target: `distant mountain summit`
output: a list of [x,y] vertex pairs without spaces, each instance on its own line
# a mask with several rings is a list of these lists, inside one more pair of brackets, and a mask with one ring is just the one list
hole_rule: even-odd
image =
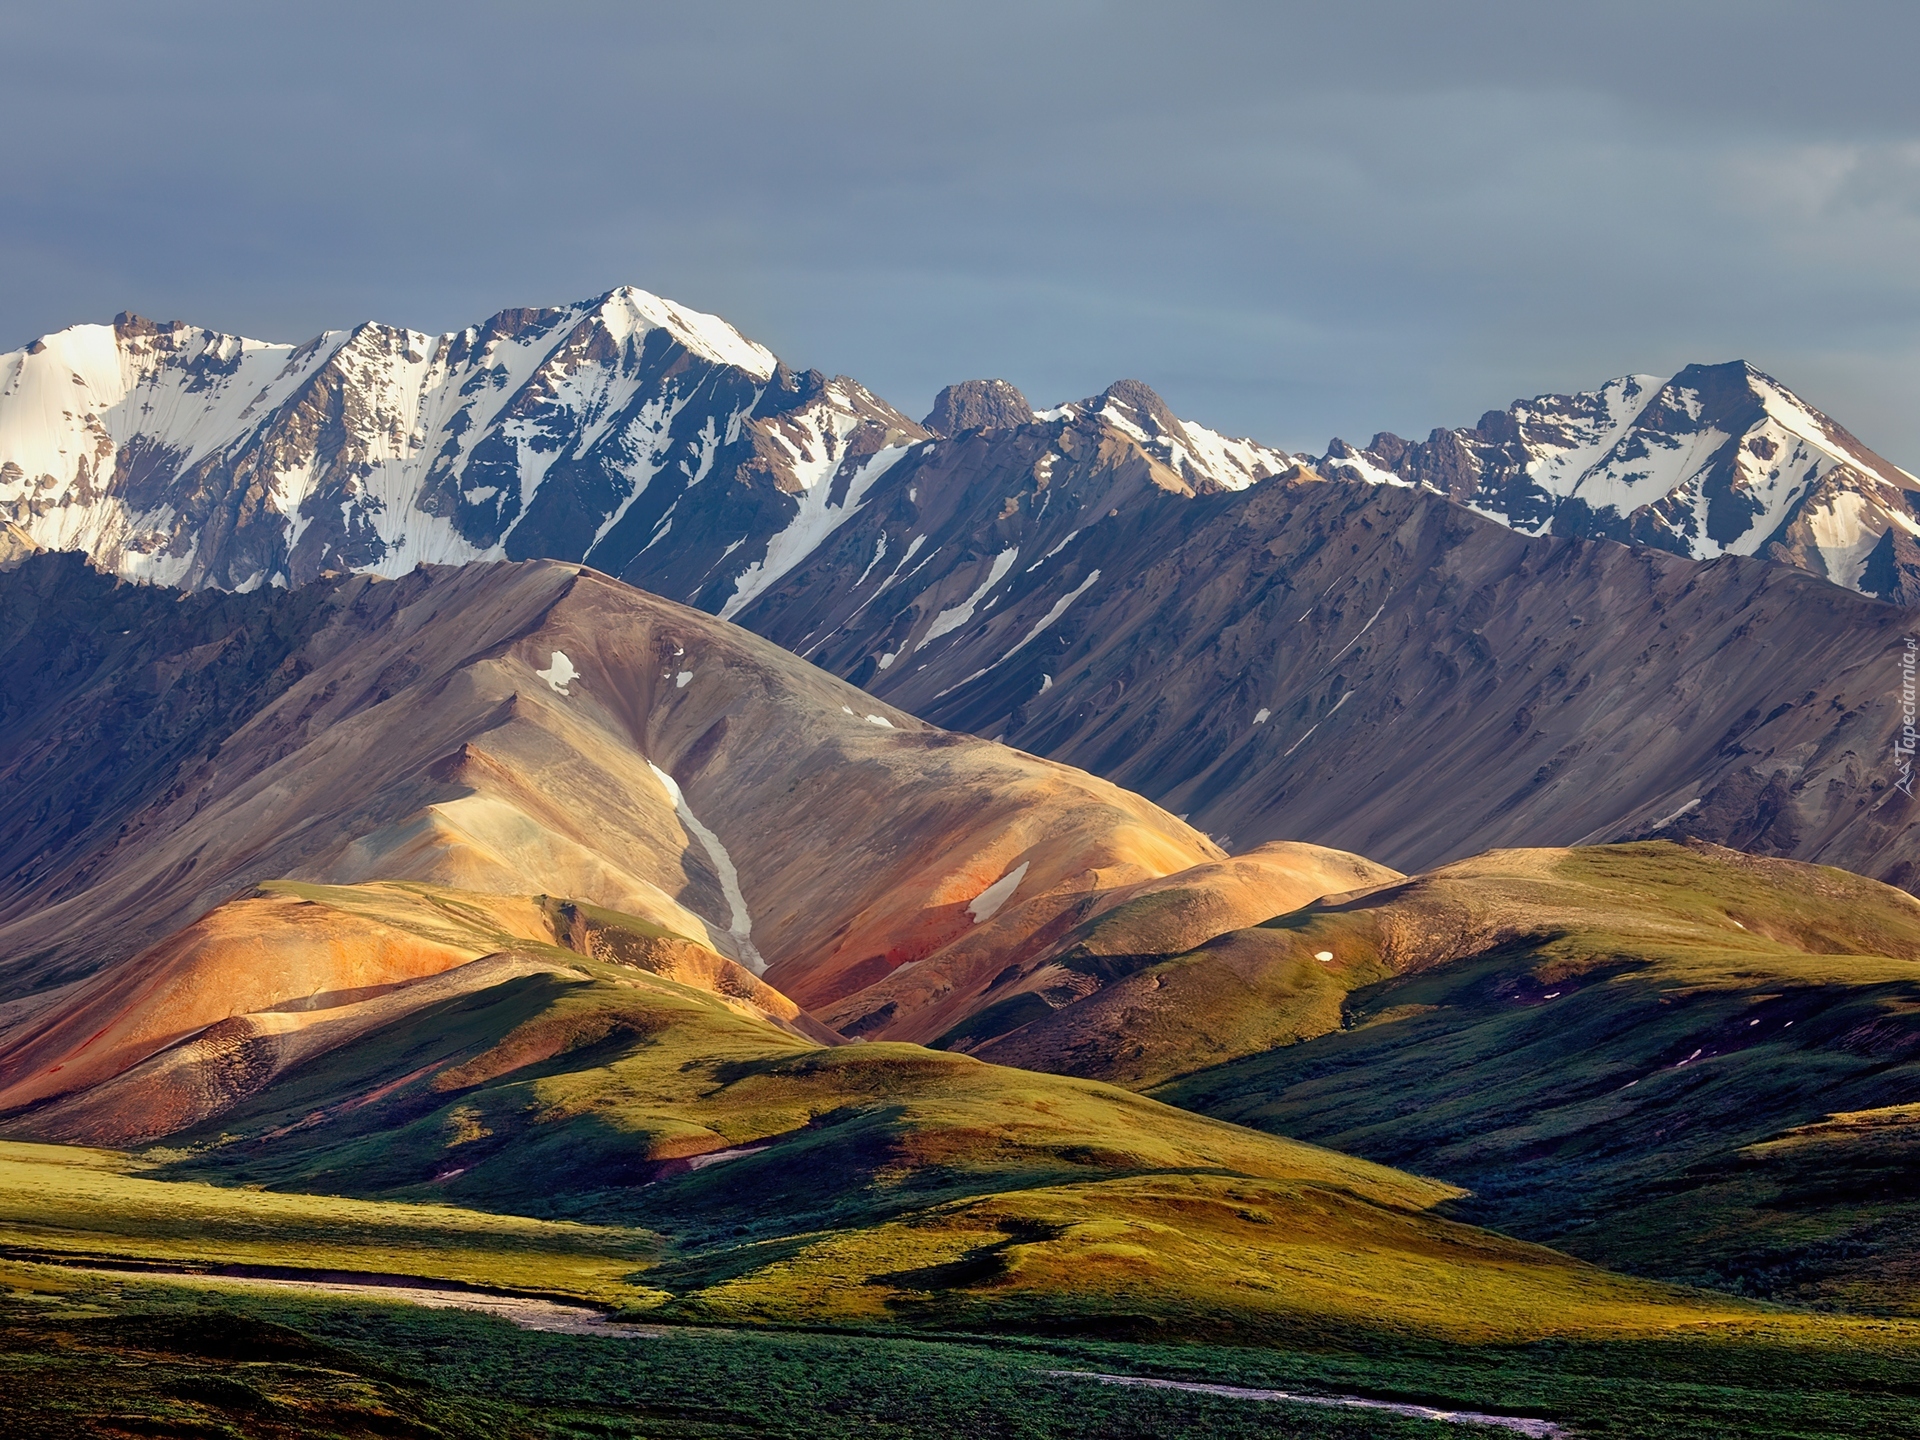
[[722,321],[628,287],[570,307],[504,310],[481,324],[438,337],[376,324],[325,334],[295,348],[121,314],[112,326],[75,326],[0,359],[0,510],[47,549],[81,549],[121,575],[193,588],[299,584],[329,570],[399,574],[417,564],[515,556],[585,560],[616,575],[672,532],[651,576],[718,609],[740,574],[765,557],[767,541],[800,520],[813,490],[843,498],[856,470],[875,476],[925,431],[848,379],[791,371]]
[[996,379],[968,381],[945,387],[936,398],[934,406],[922,424],[932,433],[945,436],[982,428],[1005,428],[1033,422],[1035,415],[1025,396],[1009,382]]
[[1336,439],[1318,467],[1329,476],[1425,486],[1526,533],[1609,538],[1703,559],[1726,554],[1755,555],[1803,569],[1901,605],[1919,603],[1920,480],[1890,463],[1775,380],[1740,360],[1720,365],[1690,365],[1671,378],[1627,375],[1589,393],[1539,396],[1487,414],[1472,428],[1434,431],[1424,443],[1381,432],[1362,449]]

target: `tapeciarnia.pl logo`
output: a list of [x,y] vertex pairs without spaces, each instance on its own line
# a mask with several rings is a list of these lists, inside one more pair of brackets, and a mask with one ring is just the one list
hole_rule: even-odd
[[1896,787],[1909,797],[1913,797],[1914,757],[1920,734],[1916,729],[1916,671],[1920,659],[1920,641],[1910,635],[1905,638],[1900,662],[1901,684],[1900,688],[1902,728],[1894,747],[1897,774]]

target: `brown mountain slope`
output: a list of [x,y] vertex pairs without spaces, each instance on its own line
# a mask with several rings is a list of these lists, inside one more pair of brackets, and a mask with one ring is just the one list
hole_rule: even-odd
[[903,967],[833,1005],[825,1014],[850,1034],[879,1033],[967,1052],[983,1040],[1077,1003],[1138,967],[1232,931],[1330,894],[1401,878],[1397,872],[1351,854],[1292,842],[1275,842],[1231,859],[1211,861],[1166,876],[1087,896],[1076,908],[1055,910],[1049,922],[1019,927],[1013,935],[987,927],[947,948],[938,967]]
[[118,1145],[154,1139],[222,1115],[303,1063],[421,1011],[534,974],[577,979],[574,954],[671,979],[717,996],[732,1009],[808,1040],[836,1045],[841,1039],[745,968],[697,942],[637,918],[576,902],[494,895],[384,882],[346,888],[274,881],[254,896],[226,903],[151,950],[82,982],[46,1025],[10,1049],[0,1109],[29,1108],[22,1121],[39,1137]]
[[[424,570],[394,582],[354,577],[272,595],[201,597],[118,586],[62,558],[41,557],[4,578],[4,605],[17,623],[8,661],[37,677],[9,700],[3,767],[11,852],[23,857],[0,896],[0,954],[8,957],[0,1062],[12,1103],[37,1102],[115,1074],[202,1025],[316,993],[404,983],[467,957],[413,942],[275,942],[271,977],[251,961],[246,922],[206,911],[277,877],[344,886],[399,880],[509,896],[552,895],[621,912],[753,971],[806,1007],[827,1008],[910,966],[920,993],[867,1028],[887,1034],[920,1006],[970,988],[983,956],[1019,952],[1080,924],[1109,893],[1226,858],[1216,845],[1156,807],[1105,782],[987,741],[935,731],[740,629],[571,565],[545,562]],[[141,716],[174,713],[147,746]],[[71,1047],[99,1043],[81,1065]]]
[[1428,491],[1293,476],[1238,492],[1194,495],[1127,438],[1059,423],[968,435],[915,461],[921,505],[913,515],[870,505],[824,550],[741,613],[742,622],[928,718],[1084,767],[1146,794],[1236,848],[1275,838],[1311,839],[1416,870],[1495,846],[1585,843],[1650,835],[1689,835],[1913,883],[1920,854],[1912,797],[1895,787],[1899,668],[1911,615],[1782,567],[1734,556],[1705,563],[1603,541],[1524,537]]

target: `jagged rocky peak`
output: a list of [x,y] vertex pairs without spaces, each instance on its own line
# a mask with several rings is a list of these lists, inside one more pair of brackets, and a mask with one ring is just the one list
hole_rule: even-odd
[[1484,415],[1473,428],[1434,430],[1424,443],[1379,433],[1363,448],[1335,439],[1318,465],[1329,476],[1433,489],[1526,533],[1606,537],[1703,559],[1728,554],[1759,555],[1893,601],[1906,593],[1894,580],[1891,557],[1868,567],[1890,529],[1909,539],[1920,535],[1920,481],[1875,453],[1835,422],[1749,363],[1687,366],[1670,378],[1629,374],[1586,393],[1542,395]]
[[1167,436],[1179,439],[1187,438],[1187,428],[1151,387],[1137,379],[1121,379],[1084,403],[1086,409],[1138,428],[1150,436]]
[[755,585],[802,540],[830,533],[863,467],[928,436],[922,428],[852,380],[793,372],[726,322],[630,286],[566,306],[512,308],[440,337],[372,322],[286,346],[122,315],[111,325],[74,326],[0,358],[0,513],[46,549],[82,551],[123,576],[192,588],[299,584],[333,569],[400,575],[417,564],[541,556],[578,561],[719,609],[748,576]]
[[1036,416],[1024,394],[1010,382],[1000,379],[967,380],[941,389],[923,423],[926,430],[937,435],[950,436],[977,429],[1005,429],[1035,422]]
[[1136,379],[1122,379],[1091,398],[1044,413],[1043,417],[1086,418],[1101,421],[1131,436],[1148,453],[1183,477],[1197,491],[1242,490],[1259,481],[1293,468],[1297,457],[1248,439],[1230,437],[1191,420],[1181,420],[1150,386]]

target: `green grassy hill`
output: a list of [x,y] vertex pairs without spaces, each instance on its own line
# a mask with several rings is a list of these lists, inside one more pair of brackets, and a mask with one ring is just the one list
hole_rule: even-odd
[[[1910,1312],[1920,1308],[1920,1005],[1920,902],[1845,872],[1750,858],[1714,848],[1653,844],[1553,852],[1498,852],[1342,903],[1311,906],[1215,944],[1219,951],[1272,957],[1254,976],[1299,1023],[1300,1039],[1189,1072],[1151,1092],[1173,1103],[1443,1177],[1472,1191],[1447,1212],[1555,1245],[1611,1266],[1766,1295]],[[1165,964],[1204,977],[1207,949]],[[1319,985],[1296,985],[1289,977],[1305,970]]]
[[[16,1245],[97,1250],[103,1227],[123,1254],[138,1250],[139,1213],[165,1218],[177,1204],[267,1206],[256,1232],[283,1228],[296,1258],[348,1197],[471,1217],[482,1212],[583,1225],[585,1260],[557,1261],[547,1285],[609,1293],[606,1254],[632,1255],[618,1298],[634,1313],[711,1321],[902,1324],[1191,1338],[1323,1339],[1389,1332],[1477,1342],[1562,1335],[1625,1335],[1754,1322],[1742,1307],[1609,1275],[1550,1251],[1440,1218],[1457,1188],[1187,1112],[1100,1082],[1026,1072],[900,1043],[821,1045],[727,995],[531,938],[511,940],[522,974],[420,1007],[301,1061],[203,1126],[172,1136],[139,1175],[109,1166],[63,1171],[58,1186],[19,1181],[8,1204],[28,1208],[92,1175],[114,1195],[63,1241],[57,1214],[15,1215]],[[444,941],[502,923],[504,901],[464,906],[448,891],[311,887],[308,903],[378,913],[390,926],[425,926]],[[203,1260],[229,1254],[236,1218],[198,1230],[156,1220],[165,1255],[181,1258],[204,1232]],[[617,915],[595,913],[599,953],[619,954]],[[446,1241],[472,1274],[471,1243]]]
[[[1027,1072],[905,1044],[822,1045],[738,996],[674,979],[672,941],[618,915],[391,887],[302,890],[303,897],[454,945],[511,944],[519,973],[405,1012],[297,1063],[202,1127],[141,1153],[0,1142],[0,1419],[25,1434],[897,1436],[1129,1436],[1187,1433],[1336,1437],[1475,1433],[1409,1419],[1101,1387],[1057,1372],[1098,1370],[1382,1397],[1555,1418],[1579,1436],[1876,1437],[1919,1432],[1920,1334],[1914,1323],[1781,1308],[1620,1275],[1456,1218],[1474,1199],[1455,1186],[1194,1113],[1098,1081]],[[90,1276],[70,1266],[140,1263],[382,1272],[581,1299],[675,1329],[646,1342],[521,1334],[497,1319],[347,1300],[174,1286],[157,1276]],[[1346,1001],[1360,1028],[1240,1062],[1261,1065],[1432,1017],[1467,1001],[1392,999],[1364,991]],[[1722,1006],[1706,977],[1745,985],[1751,961],[1707,963],[1663,920],[1690,986],[1652,997]],[[1558,952],[1527,971],[1541,987],[1619,986],[1617,967],[1584,972]],[[1523,987],[1485,1003],[1488,1023],[1549,1017],[1558,1002]],[[1205,1077],[1268,1124],[1263,1077],[1228,1066]],[[1407,977],[1407,984],[1504,973],[1505,951]],[[1323,947],[1337,916],[1289,921]],[[1757,904],[1737,912],[1756,933],[1785,921]],[[1818,1126],[1778,1142],[1790,1150],[1834,1143]],[[587,932],[593,956],[558,944]],[[1395,953],[1391,917],[1376,962]],[[1579,883],[1619,885],[1611,869]]]

